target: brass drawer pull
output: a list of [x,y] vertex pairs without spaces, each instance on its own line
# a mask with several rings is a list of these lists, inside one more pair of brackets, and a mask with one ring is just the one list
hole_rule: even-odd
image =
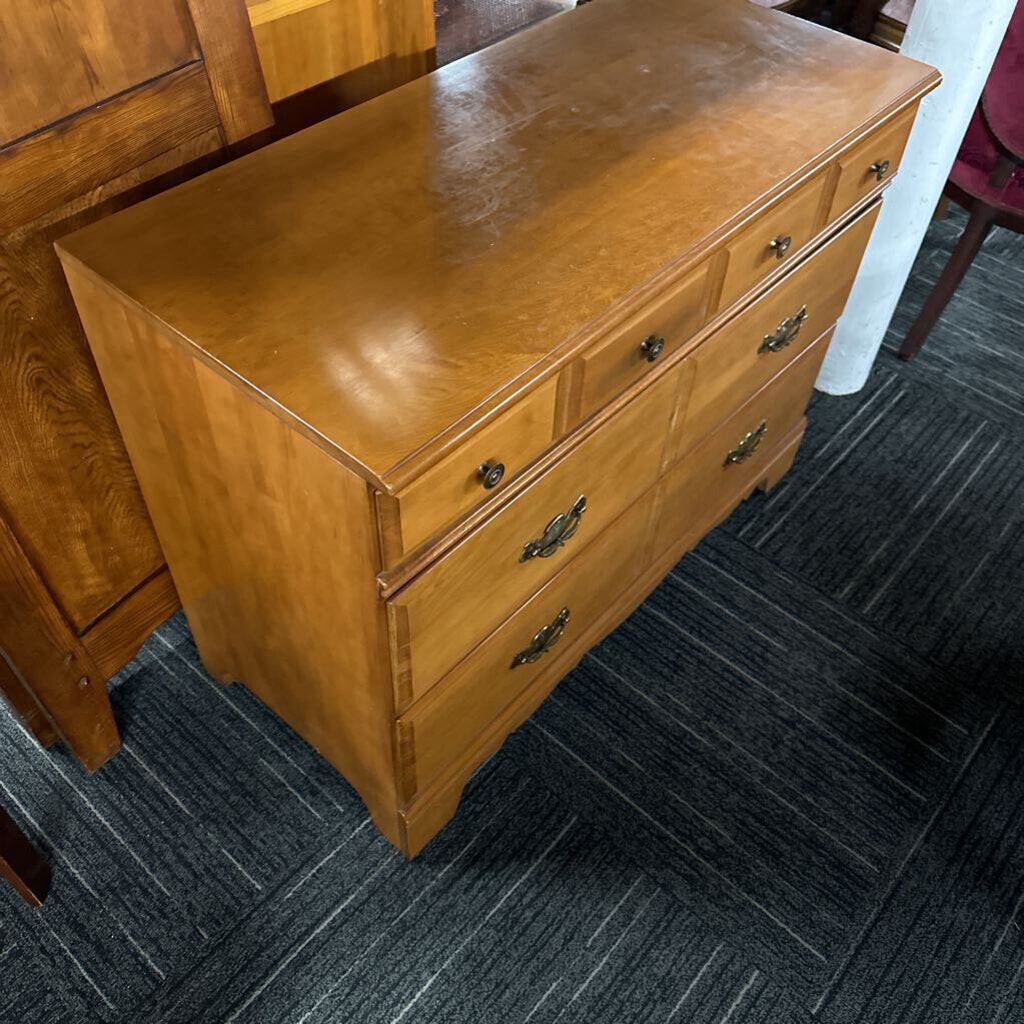
[[530,645],[519,652],[513,657],[510,668],[514,669],[520,665],[538,661],[541,657],[557,644],[563,634],[570,617],[570,611],[568,607],[564,607],[550,624],[543,626],[535,635]]
[[581,518],[587,507],[586,495],[581,495],[567,512],[559,514],[548,523],[540,538],[526,542],[519,558],[521,563],[536,557],[546,558],[551,556],[575,534],[579,527]]
[[774,333],[770,335],[765,335],[758,349],[759,354],[766,352],[779,352],[793,342],[799,334],[801,327],[808,315],[807,307],[803,305],[798,312],[784,319],[779,325]]
[[877,182],[882,182],[887,175],[890,169],[890,160],[884,160],[882,161],[877,161],[871,164],[869,171],[875,174]]
[[727,453],[724,464],[727,465],[744,462],[752,456],[760,445],[767,433],[767,421],[762,421],[756,429],[744,436],[736,447]]
[[492,489],[500,483],[503,477],[505,470],[505,465],[495,460],[488,460],[478,467],[477,474],[485,489]]
[[662,353],[665,345],[665,339],[654,335],[650,335],[643,340],[640,347],[641,353],[646,360],[652,363],[656,361]]
[[782,260],[788,252],[792,244],[792,240],[791,236],[786,235],[777,237],[771,241],[769,247],[775,254],[777,259]]

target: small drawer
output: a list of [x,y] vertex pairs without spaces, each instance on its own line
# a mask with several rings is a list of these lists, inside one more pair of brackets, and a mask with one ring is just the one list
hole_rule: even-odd
[[589,348],[577,361],[580,375],[579,399],[573,410],[576,421],[586,417],[632,384],[699,330],[706,320],[708,265],[703,265],[649,304],[645,309]]
[[907,143],[916,110],[901,116],[890,125],[882,127],[841,154],[837,159],[838,179],[829,214],[829,221],[834,220],[850,209],[889,178],[895,174]]
[[400,712],[423,694],[571,559],[584,551],[601,530],[651,486],[659,474],[677,394],[684,381],[688,382],[693,368],[685,361],[659,379],[482,524],[453,549],[387,602],[397,706]]
[[407,766],[405,799],[409,799],[469,749],[490,724],[519,694],[523,693],[561,654],[587,633],[645,567],[645,555],[651,543],[653,489],[588,544],[584,551],[506,620],[422,700],[411,707],[398,721],[399,762]]
[[843,310],[880,208],[880,200],[759,298],[757,302],[708,338],[695,353],[696,375],[678,441],[677,456],[728,417],[745,400],[775,376],[836,321]]
[[830,330],[796,358],[790,366],[739,409],[721,426],[709,435],[668,474],[663,483],[660,518],[655,535],[654,558],[686,539],[694,542],[726,516],[760,482],[779,447],[787,441],[802,419],[831,336]]
[[424,473],[393,498],[378,492],[377,503],[386,566],[390,566],[451,522],[496,494],[517,474],[552,445],[557,380],[552,379],[524,397],[510,409]]
[[799,187],[795,193],[783,199],[743,231],[728,247],[728,260],[718,308],[724,309],[803,248],[819,232],[825,175],[819,174]]

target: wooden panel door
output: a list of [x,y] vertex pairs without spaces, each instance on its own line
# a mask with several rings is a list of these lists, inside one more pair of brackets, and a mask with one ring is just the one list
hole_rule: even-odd
[[21,585],[6,587],[0,610],[0,649],[6,656],[0,687],[43,743],[63,738],[89,768],[98,767],[118,746],[104,683],[133,653],[151,629],[177,607],[177,598],[54,251],[54,240],[86,223],[183,179],[225,158],[228,145],[271,126],[272,116],[243,0],[82,0],[74,5],[5,4],[0,12],[0,411],[0,532],[5,563]]

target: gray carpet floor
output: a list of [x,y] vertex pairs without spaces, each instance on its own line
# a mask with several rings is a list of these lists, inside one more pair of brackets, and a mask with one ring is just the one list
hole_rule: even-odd
[[53,861],[55,881],[46,907],[32,912],[0,886],[0,1021],[18,1024],[89,1022],[352,1022],[808,1024],[1001,1024],[1024,1021],[1024,711],[1015,702],[1024,681],[1024,238],[994,233],[917,362],[904,367],[891,354],[948,256],[964,220],[957,216],[933,225],[869,386],[855,397],[814,399],[807,441],[790,476],[771,495],[754,497],[686,559],[622,627],[605,640],[471,782],[456,820],[410,865],[378,837],[349,786],[241,686],[224,689],[206,678],[181,615],[162,626],[112,688],[125,749],[92,778],[63,752],[41,752],[5,712],[0,718],[0,800]]

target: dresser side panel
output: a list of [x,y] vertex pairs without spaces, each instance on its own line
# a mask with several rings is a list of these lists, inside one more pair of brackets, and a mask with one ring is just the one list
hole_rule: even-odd
[[353,784],[370,808],[378,827],[394,842],[397,828],[391,722],[393,715],[385,623],[376,588],[379,554],[371,495],[365,483],[189,352],[148,319],[131,309],[101,283],[68,266],[68,276],[97,364],[207,671],[222,682],[241,681],[314,746]]

